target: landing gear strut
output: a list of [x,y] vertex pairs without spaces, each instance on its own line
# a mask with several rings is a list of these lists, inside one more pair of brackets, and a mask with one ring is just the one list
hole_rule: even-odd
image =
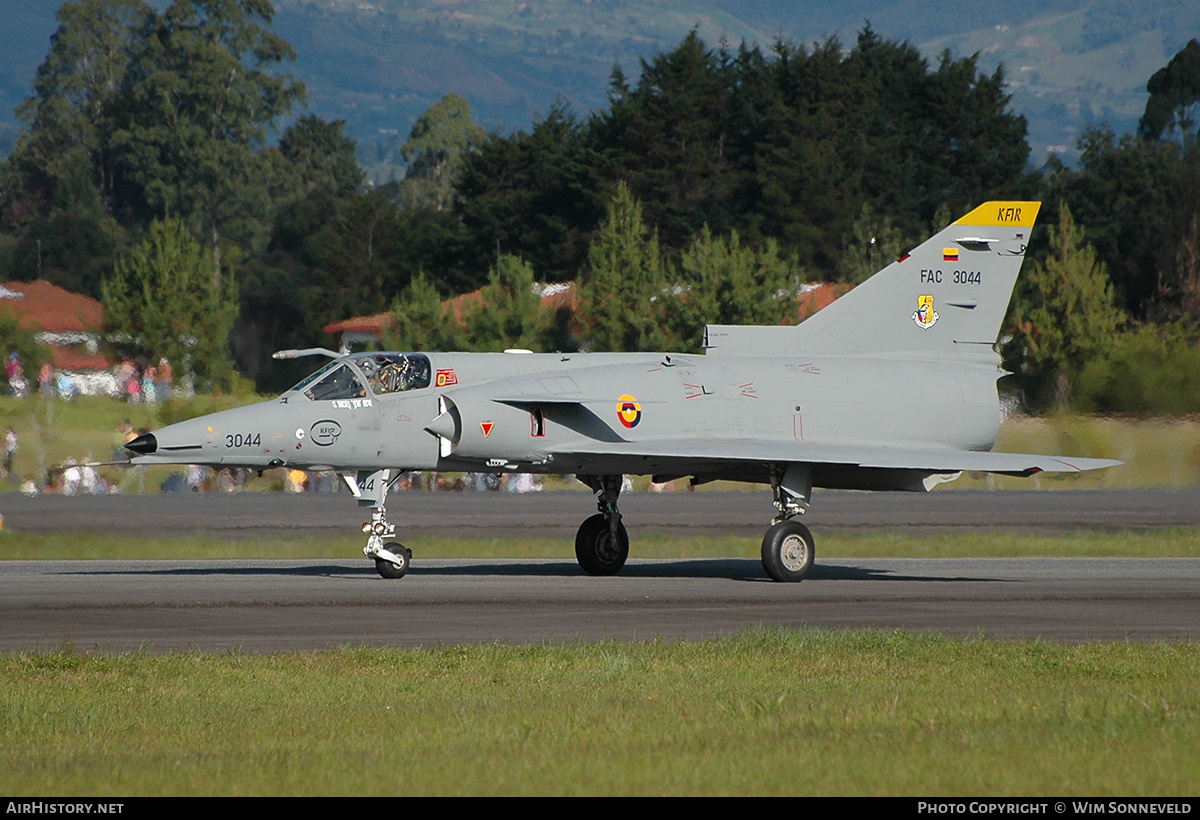
[[772,579],[782,582],[800,582],[810,573],[815,559],[815,542],[807,527],[792,518],[805,512],[811,497],[812,485],[811,469],[806,464],[771,465],[770,479],[774,498],[774,505],[779,513],[763,538],[761,552],[764,569]]
[[362,525],[362,532],[368,536],[368,541],[363,551],[367,557],[374,560],[378,574],[387,579],[400,579],[408,572],[413,552],[395,539],[396,526],[387,519],[385,503],[388,489],[399,477],[399,471],[389,469],[372,472],[360,471],[355,475],[343,474],[343,478],[361,507],[370,507],[372,519]]
[[596,496],[599,512],[584,521],[576,535],[576,555],[578,563],[585,572],[592,575],[612,575],[620,571],[628,558],[629,540],[626,529],[622,523],[617,503],[623,479],[623,475],[578,475],[578,479],[592,489]]
[[388,579],[400,579],[407,573],[411,562],[412,551],[399,542],[391,539],[395,537],[395,525],[387,520],[385,507],[381,505],[372,509],[372,521],[363,524],[363,531],[368,534],[368,542],[363,554],[375,560],[376,570],[381,577]]

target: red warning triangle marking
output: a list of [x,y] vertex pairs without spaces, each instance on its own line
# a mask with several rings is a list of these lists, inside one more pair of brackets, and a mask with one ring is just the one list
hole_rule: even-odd
[[490,434],[494,426],[493,422],[488,421],[486,422],[481,422],[480,425],[484,436],[486,437],[490,436]]

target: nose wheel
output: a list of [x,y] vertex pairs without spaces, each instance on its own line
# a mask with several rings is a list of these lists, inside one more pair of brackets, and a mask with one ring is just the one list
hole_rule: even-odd
[[368,535],[368,542],[363,551],[368,558],[374,559],[377,571],[380,576],[387,579],[398,579],[404,577],[411,563],[412,551],[399,542],[394,540],[396,527],[387,520],[385,508],[381,505],[372,509],[372,520],[361,525],[363,533]]
[[[375,561],[377,573],[385,579],[398,579],[403,577],[407,572],[411,563],[412,551],[398,542],[388,542],[376,556]],[[389,557],[382,557],[385,551]]]

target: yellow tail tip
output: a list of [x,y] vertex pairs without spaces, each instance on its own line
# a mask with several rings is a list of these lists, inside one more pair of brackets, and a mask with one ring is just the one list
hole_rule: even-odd
[[981,205],[954,223],[959,225],[980,226],[1003,226],[1032,227],[1042,204],[1037,201],[992,201]]

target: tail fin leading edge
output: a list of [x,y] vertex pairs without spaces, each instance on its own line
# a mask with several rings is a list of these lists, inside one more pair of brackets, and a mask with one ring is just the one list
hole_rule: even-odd
[[909,358],[996,362],[992,348],[1000,331],[1041,202],[991,201],[978,207],[798,326],[773,328],[710,325],[705,332],[710,355],[822,355],[839,354],[898,356]]

